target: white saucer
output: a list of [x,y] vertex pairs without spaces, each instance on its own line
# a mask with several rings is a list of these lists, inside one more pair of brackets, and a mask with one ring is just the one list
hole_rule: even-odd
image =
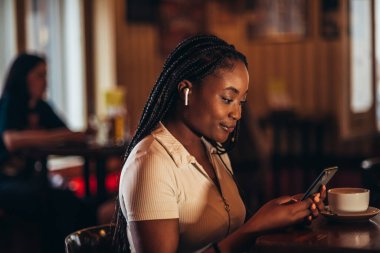
[[366,211],[360,212],[356,212],[334,213],[330,210],[328,206],[326,206],[324,211],[321,211],[321,214],[327,218],[332,220],[339,221],[364,221],[369,219],[375,216],[380,213],[380,210],[374,207],[369,207]]

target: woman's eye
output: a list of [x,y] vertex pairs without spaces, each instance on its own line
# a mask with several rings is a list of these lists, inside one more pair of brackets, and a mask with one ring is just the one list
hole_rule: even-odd
[[222,97],[223,102],[227,104],[233,103],[231,102],[234,100],[226,98]]

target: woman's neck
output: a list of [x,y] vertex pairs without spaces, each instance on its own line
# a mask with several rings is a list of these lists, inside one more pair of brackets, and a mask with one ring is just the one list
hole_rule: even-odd
[[165,126],[176,139],[191,153],[193,153],[190,151],[198,151],[203,148],[203,144],[201,139],[201,135],[192,130],[192,129],[181,120],[177,119],[170,119],[168,120],[164,120],[163,123]]
[[30,99],[28,103],[29,108],[32,109],[36,107],[37,103],[38,100],[36,99]]

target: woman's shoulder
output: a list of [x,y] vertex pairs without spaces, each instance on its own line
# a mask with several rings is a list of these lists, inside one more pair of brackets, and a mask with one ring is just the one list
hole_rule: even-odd
[[166,151],[152,135],[148,135],[135,146],[132,150],[123,166],[121,178],[121,182],[125,178],[144,177],[148,182],[147,178],[151,178],[164,177],[168,179],[169,175],[172,175],[176,167],[175,164],[168,153]]
[[17,102],[17,98],[14,97],[7,93],[6,93],[2,95],[0,99],[0,104],[3,105],[7,104],[11,104],[12,102],[15,103]]
[[154,136],[150,134],[141,140],[132,150],[127,160],[131,160],[135,161],[138,160],[149,161],[160,160],[160,161],[164,160],[168,160],[170,159],[170,155],[168,154],[166,150]]
[[3,114],[17,114],[21,111],[26,109],[26,107],[22,105],[22,103],[16,97],[12,96],[9,94],[3,94],[0,99],[0,113]]
[[150,134],[145,137],[133,148],[132,152],[135,151],[138,155],[151,154],[155,153],[159,151],[159,144],[154,137]]

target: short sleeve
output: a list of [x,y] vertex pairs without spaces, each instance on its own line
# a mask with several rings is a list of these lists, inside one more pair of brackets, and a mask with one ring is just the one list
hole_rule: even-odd
[[63,121],[54,111],[50,105],[44,101],[40,100],[37,106],[37,110],[40,115],[40,122],[41,126],[47,129],[66,128],[67,128],[66,124]]
[[120,181],[119,192],[119,199],[124,215],[128,221],[167,219],[179,218],[179,213],[177,201],[177,193],[173,169],[177,168],[167,153],[158,153],[150,152],[138,157],[131,154],[124,166]]

